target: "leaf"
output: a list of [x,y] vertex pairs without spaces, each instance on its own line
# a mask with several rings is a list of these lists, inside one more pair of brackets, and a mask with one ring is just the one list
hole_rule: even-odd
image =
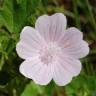
[[4,64],[4,58],[5,57],[1,56],[0,61],[0,71],[1,71]]
[[53,81],[52,82],[51,81],[49,85],[48,83],[48,85],[44,87],[44,91],[47,95],[48,96],[52,96],[52,94],[55,90],[56,85],[55,84]]
[[13,31],[13,11],[12,0],[9,2],[9,0],[5,0],[3,6],[1,10],[0,8],[0,27],[5,26],[6,27],[8,31],[12,33]]
[[40,94],[43,94],[44,93],[43,90],[44,92],[43,88],[38,85],[37,86],[34,82],[30,82],[26,87],[21,95],[22,96],[36,96]]
[[[26,7],[27,5],[27,0],[22,0],[22,2],[21,4],[19,1],[20,4],[17,3],[19,2],[14,1],[14,14],[13,12],[14,19],[13,17],[14,21],[14,31],[16,32],[20,32],[20,31],[25,24],[26,19],[27,15]],[[18,13],[18,14],[17,15],[17,13]],[[20,0],[20,1],[21,1],[21,0]]]
[[[38,0],[38,2],[35,0],[17,0],[17,3],[15,0],[14,5],[14,31],[16,32],[20,32],[22,28],[23,27],[27,24],[25,23],[29,24],[27,23],[28,21],[28,17],[30,17],[32,13],[32,16],[34,12],[35,14],[36,9],[38,6],[40,2],[40,0]],[[17,15],[17,13],[18,13],[18,14]]]

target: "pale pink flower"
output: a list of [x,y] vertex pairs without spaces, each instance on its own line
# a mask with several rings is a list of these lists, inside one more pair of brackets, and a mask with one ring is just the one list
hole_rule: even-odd
[[35,29],[31,27],[27,26],[23,29],[20,35],[20,42],[17,44],[16,49],[19,56],[25,60],[20,66],[20,72],[26,77],[31,79],[36,83],[42,85],[46,85],[53,79],[57,85],[62,86],[63,86],[69,83],[72,79],[72,77],[77,76],[80,72],[82,67],[79,59],[85,56],[89,53],[89,48],[87,43],[83,40],[83,36],[81,32],[77,29],[74,27],[73,27],[66,29],[67,21],[66,22],[66,17],[61,13],[57,13],[51,16],[44,15],[39,17],[36,22],[35,27]]

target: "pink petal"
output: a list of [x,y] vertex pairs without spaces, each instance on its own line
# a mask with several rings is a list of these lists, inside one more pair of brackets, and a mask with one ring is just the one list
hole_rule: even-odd
[[68,56],[64,54],[65,55],[62,54],[59,58],[59,62],[62,66],[63,67],[68,71],[71,72],[69,73],[73,75],[71,76],[76,76],[80,73],[82,66],[80,61],[76,59],[75,59],[72,57]]
[[69,83],[69,81],[70,83],[72,79],[72,75],[67,71],[63,68],[59,62],[56,62],[58,63],[54,63],[56,64],[54,68],[54,70],[53,79],[58,86],[63,86]]
[[32,58],[28,59],[21,64],[20,68],[20,72],[26,77],[31,79],[36,83],[42,85],[46,85],[51,81],[52,77],[51,66],[47,66],[47,65],[42,63],[38,57],[34,58]]
[[30,45],[27,44],[20,41],[17,45],[16,48],[16,50],[18,54],[21,58],[26,59],[30,57],[33,57],[38,55],[38,50],[32,49]]
[[81,58],[86,57],[84,56],[88,55],[89,51],[88,43],[82,40],[76,44],[73,45],[69,47],[64,49],[63,52],[64,53],[65,53],[73,57],[78,59]]
[[55,63],[54,72],[53,78],[56,83],[60,86],[63,86],[71,82],[72,78],[72,77],[76,76],[80,73],[81,69],[81,65],[80,61],[75,59],[71,57],[61,55],[58,59],[58,61],[56,65]]
[[77,28],[73,27],[70,27],[72,28],[67,28],[69,29],[65,30],[65,32],[58,41],[60,43],[65,46],[66,43],[79,43],[77,42],[83,39],[83,35]]
[[21,39],[19,43],[17,44],[16,49],[16,50],[18,54],[21,58],[26,59],[30,57],[36,56],[38,54],[38,50],[41,48],[43,48],[41,47],[45,45],[45,43],[43,39],[36,30],[31,27],[27,26],[26,28],[25,26],[20,35],[20,39]]
[[61,37],[66,27],[67,21],[66,22],[66,17],[61,13],[57,13],[51,16],[44,15],[39,17],[36,22],[35,27],[37,29],[47,42],[56,40],[60,37]]
[[77,29],[73,27],[68,29],[67,29],[65,33],[61,38],[61,39],[58,40],[58,43],[62,48],[64,52],[65,55],[65,53],[70,55],[76,58],[81,58],[86,56],[89,52],[89,48],[87,42],[83,41],[83,34]]

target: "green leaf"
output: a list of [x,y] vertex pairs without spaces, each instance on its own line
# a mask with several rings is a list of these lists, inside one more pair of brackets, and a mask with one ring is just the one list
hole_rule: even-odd
[[43,88],[38,85],[34,84],[36,83],[30,82],[26,87],[21,95],[22,96],[36,96],[40,94],[43,94],[43,90],[44,92]]
[[[32,13],[32,16],[34,12],[35,14],[36,9],[38,6],[40,2],[40,0],[38,0],[38,2],[35,0],[17,0],[17,3],[15,0],[14,5],[14,31],[16,32],[20,32],[22,28],[23,27],[27,24],[25,23],[29,24],[27,23],[28,21],[28,16],[29,18]],[[18,13],[18,14],[17,15],[17,13]]]
[[14,21],[14,31],[16,32],[20,32],[20,31],[25,24],[26,19],[27,15],[26,6],[27,8],[27,0],[22,0],[22,3],[19,2],[21,4],[17,4],[19,3],[15,1],[14,2],[14,14],[13,12],[14,19],[13,17]]
[[2,8],[1,10],[0,8],[0,27],[5,26],[9,32],[13,32],[13,9],[11,8],[13,8],[12,4],[12,0],[9,2],[9,0],[5,0],[4,3],[4,4]]
[[0,71],[1,71],[4,64],[4,58],[5,57],[1,56],[0,61]]

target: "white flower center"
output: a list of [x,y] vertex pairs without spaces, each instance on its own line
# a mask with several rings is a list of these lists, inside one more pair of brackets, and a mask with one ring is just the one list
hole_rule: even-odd
[[49,43],[47,47],[42,48],[40,51],[40,57],[41,61],[45,64],[47,64],[51,63],[58,54],[60,54],[61,50],[61,48],[54,42],[50,42],[52,43]]

